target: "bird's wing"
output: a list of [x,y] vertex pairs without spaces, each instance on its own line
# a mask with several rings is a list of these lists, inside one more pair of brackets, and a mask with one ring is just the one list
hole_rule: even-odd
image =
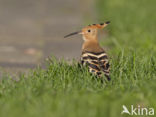
[[110,70],[110,66],[107,54],[104,52],[99,56],[98,61],[101,71],[103,71],[108,80],[110,80],[110,75],[109,74]]
[[97,75],[100,75],[101,73],[100,67],[98,63],[98,58],[94,53],[88,52],[83,52],[81,56],[81,62],[83,65],[87,65],[89,67],[89,71]]
[[101,76],[102,72],[103,72],[105,76],[106,76],[108,80],[110,80],[109,71],[110,68],[107,55],[104,51],[98,53],[90,52],[83,52],[81,57],[81,61],[83,65],[88,65],[89,69],[89,71],[99,76]]

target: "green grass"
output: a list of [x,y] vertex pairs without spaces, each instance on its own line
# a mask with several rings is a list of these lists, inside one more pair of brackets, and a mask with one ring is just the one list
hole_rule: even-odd
[[60,63],[53,59],[55,63],[48,63],[46,70],[38,68],[27,75],[22,74],[19,81],[11,80],[10,76],[6,75],[0,83],[0,117],[49,117],[105,117],[117,117],[121,116],[125,117],[128,115],[121,115],[122,105],[126,105],[128,107],[133,104],[134,106],[141,105],[145,107],[152,107],[156,109],[156,96],[155,92],[156,88],[156,48],[156,33],[154,33],[156,29],[156,15],[154,14],[156,1],[152,0],[131,0],[127,1],[123,0],[98,0],[97,5],[97,9],[100,20],[110,20],[111,23],[106,30],[109,30],[109,36],[105,40],[101,41],[101,44],[109,49],[108,53],[111,58],[111,82],[103,83],[103,84],[98,80],[92,77],[87,71],[87,69],[79,69],[79,68],[74,60],[72,66],[62,60]]

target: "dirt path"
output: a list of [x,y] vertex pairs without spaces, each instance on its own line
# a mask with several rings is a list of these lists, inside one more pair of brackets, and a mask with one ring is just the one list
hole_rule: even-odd
[[0,25],[0,64],[1,70],[8,71],[13,73],[17,72],[24,71],[30,68],[33,68],[39,64],[44,65],[44,61],[47,56],[53,55],[59,58],[71,59],[74,58],[79,58],[82,40],[80,36],[76,36],[68,39],[64,39],[63,36],[69,33],[80,29],[84,24],[84,14],[83,10],[84,5],[80,4],[84,1],[72,0],[43,0],[45,1],[39,0],[25,0],[27,1],[15,0],[11,1],[7,0],[0,0],[0,18],[1,16]]

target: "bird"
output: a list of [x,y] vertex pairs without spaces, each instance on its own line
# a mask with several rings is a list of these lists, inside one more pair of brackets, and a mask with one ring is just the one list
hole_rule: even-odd
[[83,38],[82,53],[81,52],[80,62],[82,65],[83,66],[87,66],[90,73],[91,73],[96,76],[102,78],[100,77],[105,76],[109,82],[111,80],[110,75],[110,67],[109,60],[108,56],[105,51],[100,45],[97,37],[98,31],[98,29],[102,29],[107,26],[110,22],[111,21],[106,21],[108,22],[102,23],[89,25],[83,28],[79,31],[74,32],[69,34],[63,37],[66,38],[77,34],[81,34]]

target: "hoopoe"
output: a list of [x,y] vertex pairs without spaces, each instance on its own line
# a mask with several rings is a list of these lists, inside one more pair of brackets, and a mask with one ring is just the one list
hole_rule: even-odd
[[78,34],[82,34],[84,42],[82,46],[82,48],[81,61],[82,65],[87,65],[89,69],[89,73],[90,72],[99,77],[101,77],[103,73],[106,77],[108,81],[109,80],[111,79],[109,74],[110,70],[110,67],[107,54],[106,53],[103,48],[101,48],[98,41],[97,36],[98,29],[102,29],[107,26],[110,22],[108,21],[104,23],[90,25],[82,29],[81,31],[75,32],[65,36],[64,38],[66,38],[73,35]]

